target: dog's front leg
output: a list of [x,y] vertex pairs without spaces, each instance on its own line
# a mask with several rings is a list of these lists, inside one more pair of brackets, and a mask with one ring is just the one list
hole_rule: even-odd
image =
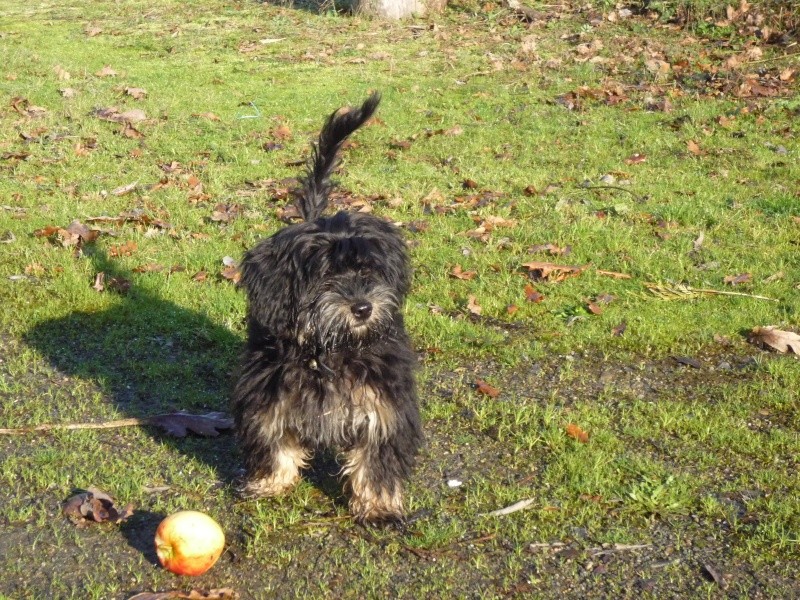
[[284,431],[274,437],[251,440],[250,449],[247,455],[246,462],[247,480],[242,489],[243,495],[250,497],[259,497],[280,495],[293,487],[300,480],[300,470],[306,466],[309,454],[298,440],[296,435],[289,431]]

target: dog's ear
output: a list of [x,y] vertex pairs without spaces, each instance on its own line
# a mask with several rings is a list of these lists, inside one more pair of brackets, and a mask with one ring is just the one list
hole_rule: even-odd
[[297,274],[295,264],[280,250],[281,242],[273,237],[264,240],[245,254],[241,267],[240,285],[246,289],[249,303],[249,316],[272,333],[288,333],[292,330],[290,324],[294,322],[298,308],[296,295],[293,290],[296,285]]

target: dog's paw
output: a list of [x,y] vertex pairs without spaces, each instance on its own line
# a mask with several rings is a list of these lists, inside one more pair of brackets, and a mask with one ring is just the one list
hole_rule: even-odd
[[279,496],[291,490],[295,485],[298,480],[290,481],[279,481],[274,478],[263,478],[244,482],[239,486],[237,491],[242,498],[251,499]]

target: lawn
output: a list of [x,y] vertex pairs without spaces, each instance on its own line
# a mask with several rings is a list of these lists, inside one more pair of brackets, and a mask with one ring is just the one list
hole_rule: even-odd
[[[454,2],[443,15],[386,23],[323,9],[253,2],[75,0],[69,3],[5,0],[0,11],[0,416],[0,598],[129,598],[138,593],[229,589],[242,598],[793,597],[800,595],[800,393],[800,107],[797,41],[775,3],[659,2],[644,11],[607,2],[534,4],[524,16],[497,3]],[[339,106],[359,103],[374,89],[384,96],[376,119],[355,135],[345,154],[334,199],[337,209],[368,211],[402,226],[415,270],[405,319],[420,361],[418,377],[426,443],[409,488],[409,520],[404,528],[363,528],[349,520],[333,454],[320,455],[303,483],[282,499],[242,500],[234,491],[241,459],[222,415],[218,436],[174,435],[157,425],[157,415],[225,413],[244,328],[245,297],[234,283],[243,252],[291,220],[291,190],[324,118]],[[151,542],[160,519],[181,508],[213,515],[227,533],[226,551],[211,572],[184,579],[159,568]],[[76,525],[61,513],[66,499],[93,486],[135,510],[124,522]],[[776,349],[753,331],[770,325],[784,334]]]

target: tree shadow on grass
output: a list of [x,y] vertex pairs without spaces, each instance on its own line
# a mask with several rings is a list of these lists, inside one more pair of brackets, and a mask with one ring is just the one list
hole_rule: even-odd
[[[232,376],[241,344],[240,338],[202,313],[186,309],[136,286],[134,277],[118,268],[99,248],[92,248],[90,257],[97,273],[104,272],[107,284],[113,277],[134,282],[113,308],[94,312],[73,312],[65,316],[37,324],[24,335],[25,341],[47,358],[56,371],[68,376],[95,382],[109,395],[120,412],[129,417],[144,417],[183,410],[199,414],[215,411],[227,412]],[[211,443],[208,439],[173,438],[156,429],[149,430],[184,454],[191,455],[213,467],[223,480],[232,480],[238,463],[232,435],[222,435]]]

